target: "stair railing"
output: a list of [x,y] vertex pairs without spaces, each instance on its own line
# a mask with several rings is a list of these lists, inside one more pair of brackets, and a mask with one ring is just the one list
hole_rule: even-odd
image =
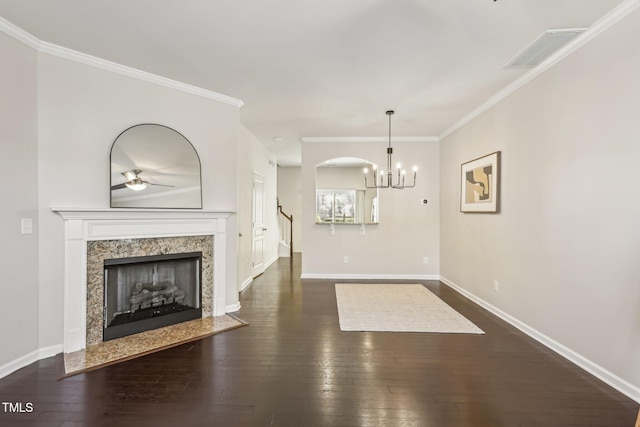
[[281,214],[280,219],[281,241],[288,242],[290,251],[290,257],[293,258],[293,246],[292,242],[293,238],[293,215],[287,215],[282,209],[282,205],[278,204],[278,212]]

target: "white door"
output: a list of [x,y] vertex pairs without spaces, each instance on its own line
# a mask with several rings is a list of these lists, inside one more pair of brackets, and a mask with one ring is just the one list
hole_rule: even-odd
[[253,211],[252,249],[252,255],[253,265],[252,276],[256,277],[264,272],[264,237],[266,229],[264,222],[264,180],[263,176],[254,171],[253,186]]

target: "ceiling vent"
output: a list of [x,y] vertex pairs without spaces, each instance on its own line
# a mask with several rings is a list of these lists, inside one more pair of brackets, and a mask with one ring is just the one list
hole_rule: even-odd
[[550,56],[586,30],[588,28],[572,28],[570,29],[559,29],[547,30],[541,35],[529,46],[516,57],[507,64],[504,68],[530,68],[538,65]]

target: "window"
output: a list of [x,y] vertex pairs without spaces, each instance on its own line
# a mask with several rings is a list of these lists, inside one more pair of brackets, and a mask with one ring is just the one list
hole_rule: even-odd
[[334,222],[347,223],[355,223],[357,214],[356,209],[356,190],[316,190],[316,222],[321,223],[330,223]]

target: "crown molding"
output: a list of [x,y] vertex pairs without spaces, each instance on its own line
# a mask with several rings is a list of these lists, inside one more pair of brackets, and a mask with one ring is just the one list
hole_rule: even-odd
[[41,41],[39,51],[43,53],[119,74],[156,84],[224,103],[240,108],[244,105],[241,100],[177,81],[103,59],[76,51],[50,43]]
[[5,33],[11,37],[24,44],[38,51],[40,44],[40,40],[35,37],[29,33],[23,30],[12,23],[1,17],[0,18],[0,31]]
[[537,77],[545,71],[596,37],[634,11],[640,6],[640,0],[626,0],[607,14],[593,24],[589,29],[560,49],[540,64],[525,74],[508,85],[449,128],[439,135],[439,139],[442,140],[474,119]]
[[[393,140],[400,142],[436,142],[445,138],[534,79],[545,71],[625,17],[637,9],[640,5],[640,0],[626,0],[600,19],[581,35],[561,49],[539,65],[504,88],[446,130],[437,137],[398,137]],[[131,77],[221,102],[241,108],[244,104],[241,100],[146,72],[42,41],[1,17],[0,18],[0,30],[13,38],[38,51]],[[378,142],[384,138],[372,137],[303,137],[302,142]]]
[[[389,141],[389,137],[302,137],[301,140],[305,143],[341,143],[364,142],[376,143]],[[439,142],[439,137],[433,136],[417,136],[413,137],[392,137],[392,142]]]
[[138,69],[113,62],[40,40],[34,36],[13,24],[5,19],[0,17],[0,30],[11,37],[36,50],[40,53],[47,54],[93,67],[173,89],[230,105],[240,108],[244,105],[243,101],[232,97],[147,72]]

